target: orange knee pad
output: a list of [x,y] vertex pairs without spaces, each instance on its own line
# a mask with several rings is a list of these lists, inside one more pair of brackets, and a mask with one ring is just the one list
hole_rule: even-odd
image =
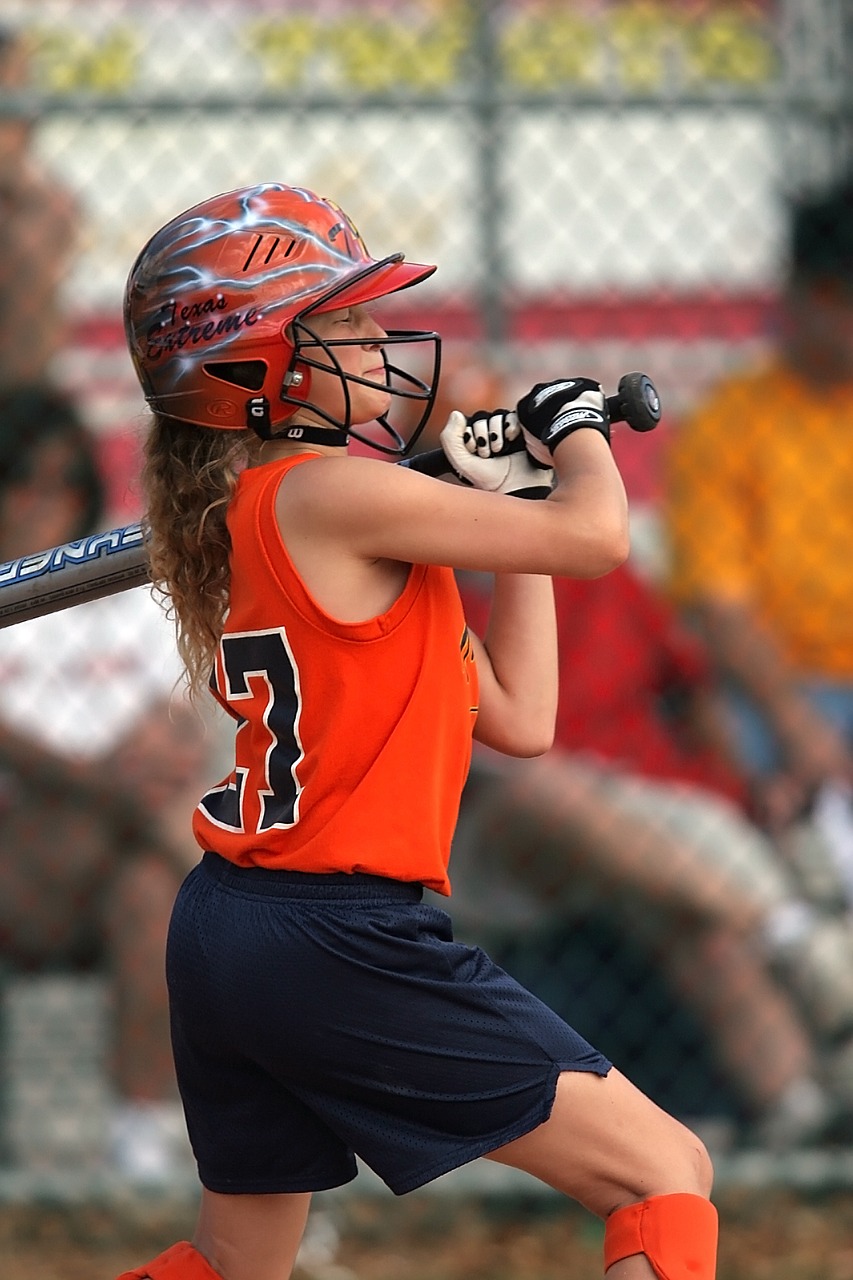
[[222,1280],[222,1278],[189,1242],[181,1242],[174,1245],[152,1261],[134,1270],[122,1274],[116,1280]]
[[717,1211],[709,1201],[696,1194],[676,1193],[651,1197],[614,1211],[606,1221],[604,1247],[605,1271],[618,1261],[638,1253],[645,1255],[659,1280],[715,1280],[718,1222]]

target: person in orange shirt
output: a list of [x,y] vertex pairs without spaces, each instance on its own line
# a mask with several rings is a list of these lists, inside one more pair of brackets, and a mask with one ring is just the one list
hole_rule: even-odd
[[[776,349],[761,367],[739,372],[718,387],[677,429],[667,459],[666,528],[672,556],[670,587],[675,600],[700,626],[719,670],[734,691],[744,763],[765,785],[768,819],[778,824],[813,804],[849,824],[853,761],[853,502],[853,180],[793,203],[789,278]],[[845,875],[853,887],[849,848]]]
[[[450,844],[473,739],[518,757],[545,752],[553,737],[557,687],[553,575],[592,577],[612,571],[629,553],[625,493],[610,451],[606,400],[597,382],[574,377],[535,386],[513,412],[451,413],[440,439],[457,484],[386,461],[406,454],[430,412],[438,373],[439,335],[384,330],[373,309],[378,299],[427,278],[434,269],[393,255],[374,260],[343,210],[306,189],[271,183],[219,195],[177,216],[145,245],[128,278],[125,314],[129,348],[154,417],[147,440],[145,474],[153,577],[171,598],[191,688],[211,687],[235,719],[234,769],[199,802],[194,828],[204,854],[181,888],[172,916],[166,961],[177,1075],[203,1190],[196,1234],[131,1272],[123,1280],[283,1280],[291,1271],[313,1192],[352,1180],[358,1155],[399,1195],[481,1155],[529,1172],[605,1219],[605,1266],[612,1280],[713,1280],[718,1220],[710,1199],[712,1166],[700,1139],[650,1101],[573,1029],[478,950],[454,940],[448,914],[423,899],[425,885],[447,894]],[[496,572],[494,603],[482,640],[467,629],[453,573],[456,568]],[[400,365],[413,344],[432,351],[432,373],[424,381]],[[398,399],[423,405],[420,421],[405,439],[394,424]],[[375,445],[387,460],[347,453],[350,437]]]

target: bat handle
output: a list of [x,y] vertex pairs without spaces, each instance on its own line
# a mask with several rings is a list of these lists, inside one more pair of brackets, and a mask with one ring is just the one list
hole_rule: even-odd
[[401,459],[396,465],[430,476],[439,477],[450,473],[452,469],[448,460],[442,449],[438,448],[430,450]]
[[[661,417],[661,405],[658,393],[650,378],[642,372],[626,373],[620,380],[615,394],[607,398],[608,411],[611,423],[626,422],[634,431],[645,432],[655,429]],[[449,473],[451,469],[443,450],[439,449],[427,451],[402,460],[398,465],[429,475],[437,477]]]

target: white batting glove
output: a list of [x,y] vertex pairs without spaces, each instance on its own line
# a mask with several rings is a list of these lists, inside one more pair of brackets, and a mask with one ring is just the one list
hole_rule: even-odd
[[533,499],[547,498],[552,490],[554,476],[553,469],[536,461],[527,453],[516,412],[506,410],[481,411],[468,418],[458,410],[453,410],[440,434],[440,444],[455,473],[465,482],[479,489]]

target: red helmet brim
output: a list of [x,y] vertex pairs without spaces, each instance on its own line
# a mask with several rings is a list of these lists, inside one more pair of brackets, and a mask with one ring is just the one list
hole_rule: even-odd
[[402,261],[402,253],[375,263],[355,275],[351,283],[345,283],[309,310],[317,313],[365,303],[412,286],[431,276],[437,270],[436,266]]

